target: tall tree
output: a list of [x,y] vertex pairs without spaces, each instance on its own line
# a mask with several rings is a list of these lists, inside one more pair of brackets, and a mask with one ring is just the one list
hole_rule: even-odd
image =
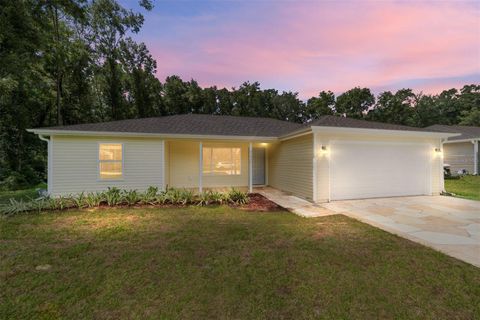
[[304,106],[303,102],[298,99],[298,93],[288,92],[283,92],[280,94],[275,94],[272,98],[271,102],[272,106],[269,117],[272,117],[280,120],[296,122],[303,122],[303,112]]
[[336,103],[335,108],[336,113],[349,117],[360,119],[364,117],[369,108],[373,106],[375,102],[375,98],[370,89],[366,88],[355,87],[338,96]]
[[378,96],[377,101],[373,109],[369,110],[366,119],[371,120],[396,124],[407,125],[411,125],[413,121],[415,95],[411,89],[402,89],[393,94],[392,92],[388,91],[382,93]]
[[[107,93],[106,100],[107,104],[111,111],[111,119],[122,119],[126,111],[122,109],[125,105],[124,95],[125,77],[119,61],[120,57],[120,46],[128,33],[138,33],[143,23],[144,19],[142,15],[134,12],[123,7],[115,0],[97,0],[92,3],[89,11],[91,27],[92,31],[90,37],[91,42],[98,61],[102,68],[103,82]],[[152,7],[150,1],[144,0],[139,3],[149,11]]]
[[[232,94],[233,102],[233,107],[231,111],[231,115],[242,116],[262,116],[264,112],[265,104],[268,100],[265,95],[260,88],[259,82],[249,83],[251,82],[244,82],[238,89],[234,90]],[[260,114],[256,113],[260,111]]]
[[156,62],[151,55],[144,43],[137,43],[130,38],[126,38],[120,45],[121,64],[126,75],[126,90],[129,92],[128,97],[133,105],[133,110],[129,113],[134,117],[138,117],[142,118],[156,115],[163,114],[160,92],[161,88],[159,80],[155,77],[156,67]]
[[425,127],[430,126],[436,124],[442,124],[442,119],[441,110],[436,106],[435,101],[436,96],[430,95],[425,95],[421,92],[415,95],[415,100],[413,113],[410,122],[412,126],[421,127]]
[[321,91],[317,97],[313,97],[308,100],[306,106],[306,120],[309,121],[319,118],[324,115],[333,115],[335,107],[335,96],[333,92],[329,91]]
[[45,175],[42,166],[45,153],[35,137],[29,134],[25,130],[30,127],[44,125],[48,120],[49,106],[54,97],[50,80],[45,69],[45,59],[46,43],[51,40],[47,23],[48,19],[44,5],[38,3],[34,1],[26,1],[4,0],[0,6],[0,182],[0,188],[7,187],[13,187],[37,183]]
[[67,64],[72,63],[77,56],[75,50],[78,49],[73,28],[76,24],[85,22],[85,10],[84,1],[74,0],[46,0],[43,4],[48,18],[50,34],[50,38],[45,42],[46,46],[45,56],[47,68],[55,84],[55,103],[56,121],[57,125],[64,125],[63,114],[64,79],[68,68]]
[[476,126],[480,127],[480,108],[475,108],[468,111],[464,111],[460,119],[461,120],[459,124],[461,125],[470,126]]

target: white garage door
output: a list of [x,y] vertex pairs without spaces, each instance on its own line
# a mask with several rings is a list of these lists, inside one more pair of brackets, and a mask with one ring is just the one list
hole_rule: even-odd
[[397,196],[420,195],[428,194],[430,187],[430,146],[426,144],[346,142],[331,143],[330,180],[331,200],[352,199]]

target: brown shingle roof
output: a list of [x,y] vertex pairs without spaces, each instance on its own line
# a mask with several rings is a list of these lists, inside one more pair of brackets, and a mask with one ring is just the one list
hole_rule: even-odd
[[211,115],[195,114],[185,114],[159,117],[124,120],[107,122],[71,125],[45,128],[51,130],[106,132],[144,133],[155,134],[176,134],[199,135],[217,135],[240,136],[271,137],[277,137],[299,129],[305,126],[300,124],[268,118]]
[[321,117],[317,120],[312,121],[309,125],[314,126],[338,127],[372,129],[387,130],[415,131],[428,131],[421,128],[393,124],[378,122],[362,120],[350,118],[343,117],[339,116],[328,115]]
[[386,130],[432,132],[437,131],[413,127],[354,119],[337,116],[324,116],[305,125],[270,118],[191,114],[115,121],[41,128],[38,130],[45,130],[97,132],[141,133],[152,134],[164,134],[207,135],[263,137],[279,137],[307,130],[312,126],[355,128]]
[[480,127],[469,126],[449,125],[433,125],[426,128],[424,128],[433,131],[443,132],[450,133],[459,133],[462,135],[458,136],[447,139],[451,141],[457,140],[472,139],[480,139]]

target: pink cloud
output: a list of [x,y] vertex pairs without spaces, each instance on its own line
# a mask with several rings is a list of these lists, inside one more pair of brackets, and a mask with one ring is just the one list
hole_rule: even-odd
[[[174,44],[148,43],[158,62],[158,76],[163,79],[166,75],[177,74],[187,79],[194,78],[204,85],[223,85],[227,87],[237,86],[247,80],[260,81],[263,86],[298,91],[302,97],[314,96],[321,90],[330,90],[340,92],[355,86],[386,87],[412,80],[412,87],[415,79],[442,78],[457,79],[456,86],[462,85],[462,76],[477,74],[476,80],[480,83],[480,9],[469,3],[455,3],[435,2],[419,3],[377,2],[283,2],[260,7],[257,12],[253,11],[255,3],[251,2],[246,11],[232,14],[214,30],[202,20],[183,27],[181,37]],[[441,84],[435,83],[432,87],[442,89]],[[253,18],[245,19],[246,14],[253,14]],[[445,82],[445,88],[453,84]],[[198,38],[192,42],[189,37]]]

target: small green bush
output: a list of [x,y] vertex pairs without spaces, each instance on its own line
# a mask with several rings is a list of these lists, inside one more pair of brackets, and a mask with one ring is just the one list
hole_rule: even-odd
[[150,186],[145,192],[140,194],[140,203],[145,204],[153,205],[156,204],[157,197],[158,191],[158,187],[156,187]]
[[229,201],[234,204],[238,205],[242,205],[248,203],[249,200],[248,195],[247,193],[240,191],[234,188],[232,188],[228,193]]
[[85,197],[85,202],[87,207],[91,208],[100,206],[104,200],[104,194],[99,192],[95,192],[97,193],[88,193]]
[[30,205],[30,202],[24,202],[23,200],[19,200],[19,201],[12,198],[9,202],[8,204],[4,205],[0,208],[1,213],[4,215],[12,215],[17,214],[23,212],[29,211],[34,207]]
[[0,206],[0,214],[5,215],[12,215],[24,212],[39,212],[45,210],[62,210],[70,208],[87,208],[97,207],[103,204],[110,206],[114,206],[124,204],[131,206],[138,204],[161,205],[167,204],[180,205],[189,205],[193,204],[204,206],[214,204],[228,204],[242,205],[248,203],[249,198],[247,193],[233,188],[228,193],[222,193],[214,191],[206,191],[196,195],[192,190],[169,188],[165,191],[159,193],[157,187],[150,187],[144,192],[139,192],[135,190],[121,190],[115,187],[110,187],[106,192],[85,193],[83,192],[77,195],[60,196],[55,198],[48,197],[33,199],[27,201],[10,199],[10,203]]
[[86,197],[84,192],[79,193],[76,197],[72,197],[73,203],[74,201],[74,206],[78,208],[84,208],[88,206],[86,201]]
[[122,191],[122,200],[124,200],[120,202],[125,202],[127,205],[132,206],[140,202],[141,197],[140,196],[136,190],[134,190],[124,191],[126,190]]
[[121,204],[122,197],[120,189],[119,189],[115,187],[108,187],[108,190],[104,193],[106,202],[108,206],[115,206]]
[[212,199],[211,198],[211,193],[210,191],[206,191],[197,195],[197,205],[200,206],[206,206],[210,204]]

